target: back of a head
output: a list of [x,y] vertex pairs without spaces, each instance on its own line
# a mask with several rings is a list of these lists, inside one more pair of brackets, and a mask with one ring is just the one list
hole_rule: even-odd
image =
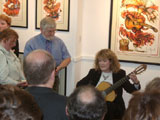
[[55,18],[50,17],[46,17],[42,19],[40,23],[40,28],[44,30],[47,28],[52,28],[56,29],[56,23],[54,19]]
[[148,91],[156,89],[156,90],[160,90],[160,77],[157,77],[155,78],[146,85],[145,91]]
[[138,92],[134,93],[134,95],[129,102],[129,106],[128,107],[123,118],[123,120],[160,120],[160,91],[154,90],[150,90],[152,91]]
[[107,110],[106,103],[104,99],[104,98],[100,92],[101,91],[96,90],[93,86],[82,86],[77,88],[76,88],[72,94],[68,97],[67,106],[68,116],[70,120],[102,120],[103,117]]
[[39,107],[34,100],[34,98],[27,92],[15,86],[9,85],[0,85],[0,120],[42,120],[42,114]]
[[25,76],[29,85],[36,85],[43,84],[47,83],[50,78],[50,77],[52,73],[54,69],[55,71],[55,61],[53,57],[48,52],[44,50],[42,50],[38,49],[40,50],[35,50],[30,53],[25,57],[23,65],[23,68]]

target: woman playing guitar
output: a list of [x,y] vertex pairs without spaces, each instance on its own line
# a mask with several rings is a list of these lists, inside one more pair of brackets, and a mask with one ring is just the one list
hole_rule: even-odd
[[[90,70],[87,76],[85,77],[77,83],[77,87],[79,86],[86,85],[90,84],[96,87],[99,87],[105,80],[105,83],[110,83],[108,84],[113,85],[118,81],[119,81],[123,78],[125,78],[127,79],[122,85],[115,89],[116,96],[114,97],[116,98],[111,101],[106,101],[107,103],[108,111],[106,115],[105,116],[104,120],[112,120],[114,119],[119,120],[121,119],[123,115],[125,110],[125,106],[124,101],[122,97],[123,91],[123,89],[127,91],[129,93],[131,93],[135,91],[140,89],[140,83],[135,74],[133,73],[132,73],[128,75],[130,76],[126,77],[126,73],[124,70],[120,69],[120,64],[114,52],[113,52],[109,49],[101,49],[97,54],[95,60],[95,65],[94,69],[90,69]],[[133,82],[133,84],[128,81],[129,77]]]

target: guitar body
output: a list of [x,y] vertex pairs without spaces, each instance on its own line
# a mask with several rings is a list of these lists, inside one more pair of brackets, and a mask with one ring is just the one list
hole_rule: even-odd
[[[111,86],[112,85],[107,82],[103,82],[105,81],[101,82],[96,88],[100,91],[103,91],[111,87]],[[111,92],[105,96],[105,100],[111,102],[113,102],[115,100],[116,96],[115,91],[113,91]]]
[[144,23],[143,19],[137,19],[131,20],[130,18],[126,18],[125,23],[126,28],[130,30],[134,28],[137,30],[139,30],[143,28],[143,25],[141,24],[145,24]]

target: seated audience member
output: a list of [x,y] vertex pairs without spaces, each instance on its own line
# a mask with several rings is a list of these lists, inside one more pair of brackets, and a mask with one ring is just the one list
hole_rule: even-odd
[[[120,64],[118,59],[116,55],[112,50],[108,49],[100,49],[102,50],[98,51],[95,57],[94,66],[94,68],[91,68],[86,76],[79,81],[78,82],[76,86],[79,87],[79,86],[88,85],[92,85],[98,88],[103,88],[107,89],[110,88],[111,85],[115,85],[117,83],[124,83],[118,87],[113,87],[117,89],[113,89],[116,94],[117,95],[109,95],[110,96],[115,99],[111,100],[107,100],[107,105],[108,111],[104,119],[107,120],[113,120],[122,119],[122,117],[126,108],[125,107],[125,103],[123,97],[123,92],[126,91],[126,92],[131,94],[136,91],[139,90],[140,90],[141,86],[139,81],[135,74],[133,73],[129,75],[129,76],[131,80],[127,80],[124,82],[122,82],[122,79],[126,77],[126,71],[120,68]],[[108,94],[107,93],[107,98],[109,98],[108,96]],[[103,89],[98,89],[101,90],[105,90]]]
[[[0,17],[0,35],[2,31],[8,28],[10,28],[11,24],[11,18],[3,14],[1,14]],[[16,44],[12,49],[18,58],[19,54],[19,43],[17,39]]]
[[60,95],[54,92],[52,88],[54,84],[55,78],[55,61],[51,54],[44,50],[39,50],[41,49],[33,51],[26,56],[23,63],[24,73],[26,77],[28,84],[29,87],[26,90],[33,95],[44,115],[44,120],[67,120],[67,117],[65,113],[66,101],[67,101],[66,97]]
[[160,77],[157,77],[155,78],[146,85],[145,91],[149,91],[155,89],[160,90]]
[[15,86],[11,85],[0,85],[0,120],[42,120],[42,114],[39,107],[36,102],[35,102],[33,97],[27,92]]
[[24,82],[21,81],[25,80],[25,78],[23,72],[21,68],[21,64],[19,60],[16,55],[15,55],[11,49],[13,47],[16,45],[16,42],[18,38],[18,33],[13,30],[9,28],[4,30],[0,33],[0,84],[6,84],[19,85],[23,85]]
[[139,92],[135,92],[134,95],[129,102],[129,105],[124,115],[123,120],[160,120],[160,91],[156,90],[150,90],[152,91]]
[[103,120],[104,116],[107,111],[106,103],[103,96],[102,96],[101,92],[97,90],[92,86],[82,86],[77,88],[76,88],[72,94],[69,97],[67,102],[66,113],[69,118],[69,120]]

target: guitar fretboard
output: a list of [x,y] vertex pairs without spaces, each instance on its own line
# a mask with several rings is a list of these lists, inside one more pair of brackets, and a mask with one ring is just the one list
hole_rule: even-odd
[[108,94],[123,84],[128,80],[129,80],[129,75],[127,75],[127,76],[123,78],[111,86],[107,89],[103,91],[103,95],[105,92],[106,96]]

